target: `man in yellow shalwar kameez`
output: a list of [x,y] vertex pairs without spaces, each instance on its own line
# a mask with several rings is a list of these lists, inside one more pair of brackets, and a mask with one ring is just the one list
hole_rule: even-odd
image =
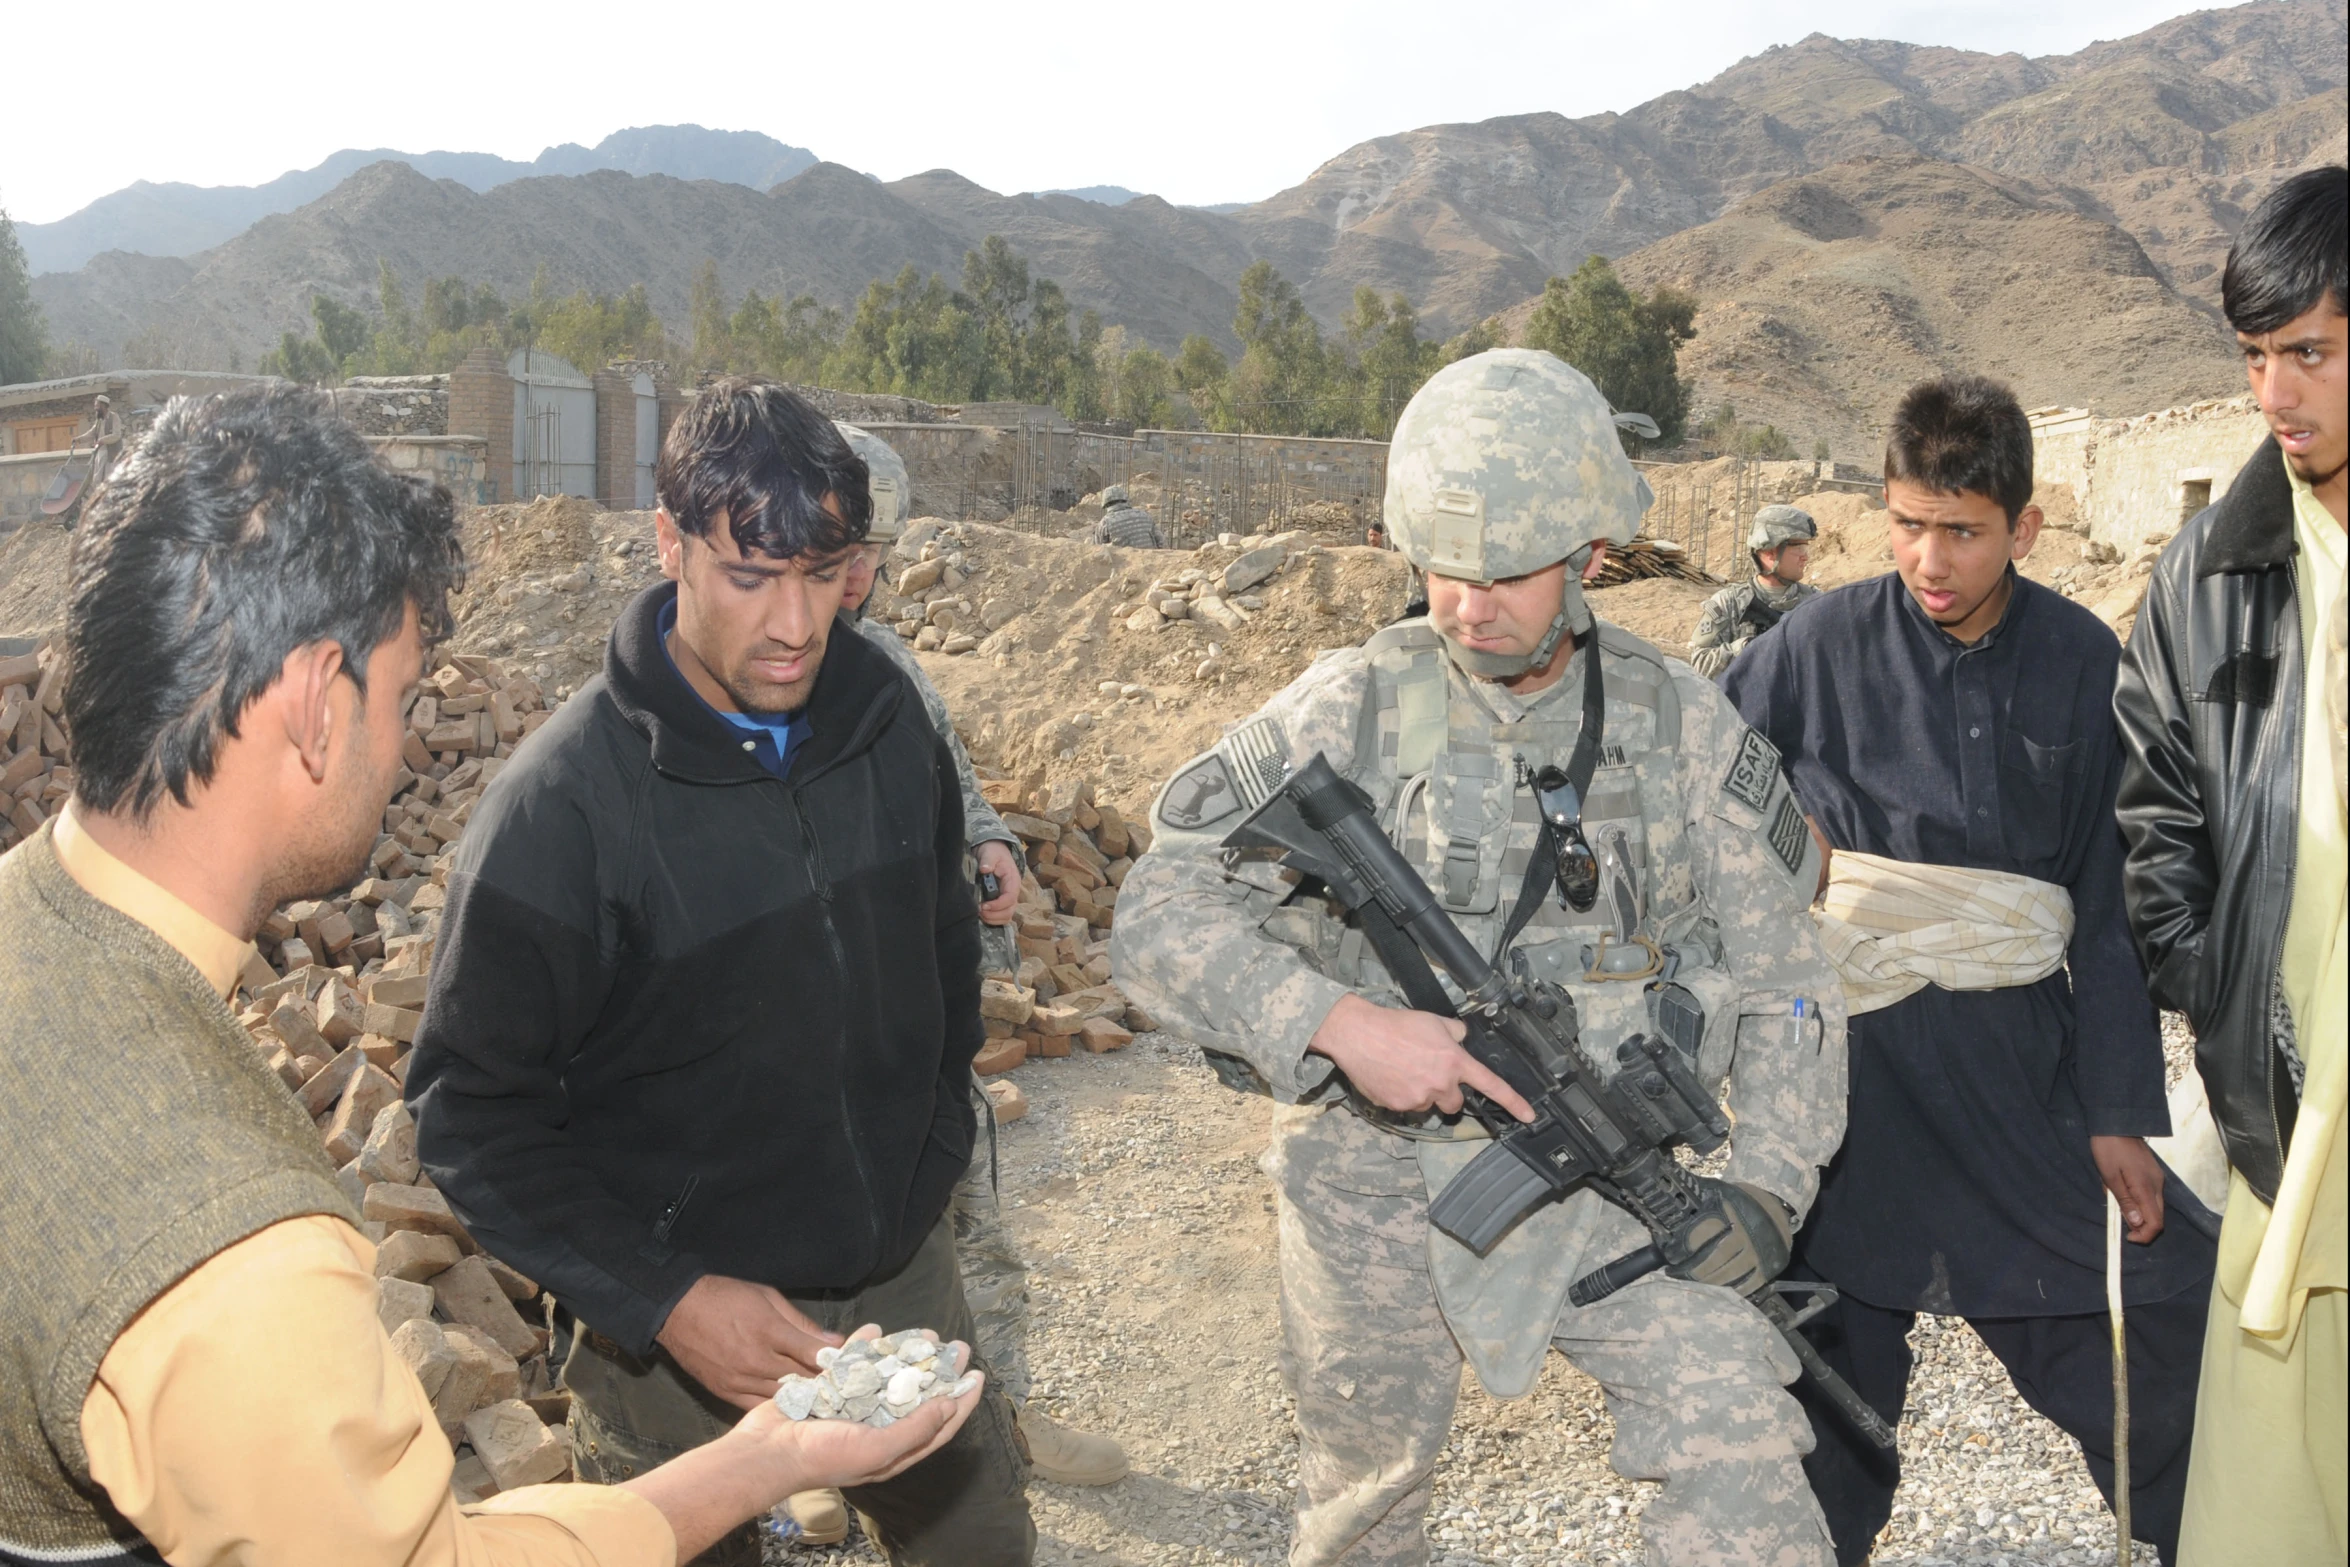
[[2350,1547],[2350,1278],[2343,1117],[2350,1072],[2350,939],[2345,900],[2350,844],[2345,818],[2345,524],[2350,505],[2350,318],[2344,317],[2350,174],[2333,166],[2288,180],[2251,217],[2230,256],[2223,295],[2271,434],[2222,500],[2189,524],[2162,558],[2127,653],[2115,707],[2132,757],[2120,794],[2132,917],[2159,1000],[2187,1011],[2230,1173],[2180,1544],[2184,1565],[2341,1563]]

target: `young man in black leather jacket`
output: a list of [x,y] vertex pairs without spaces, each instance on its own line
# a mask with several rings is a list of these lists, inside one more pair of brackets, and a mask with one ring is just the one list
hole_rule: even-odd
[[2206,1345],[2181,1543],[2182,1562],[2341,1560],[2345,1549],[2345,1365],[2350,1309],[2345,1307],[2342,1114],[2345,1061],[2343,729],[2345,463],[2350,463],[2350,341],[2344,266],[2350,175],[2337,165],[2290,179],[2255,211],[2230,254],[2222,295],[2271,434],[2222,499],[2190,522],[2160,560],[2121,669],[2115,702],[2127,759],[2117,810],[2129,846],[2124,887],[2156,1000],[2186,1013],[2197,1035],[2198,1063],[2232,1172]]

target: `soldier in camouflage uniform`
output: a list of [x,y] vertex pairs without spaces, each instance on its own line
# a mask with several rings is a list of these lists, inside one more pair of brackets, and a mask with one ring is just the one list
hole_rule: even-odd
[[[1026,1408],[1031,1379],[1025,1351],[1031,1314],[1024,1257],[1001,1217],[992,1105],[974,1078],[972,1099],[984,1132],[952,1208],[963,1286],[975,1321],[974,1347],[979,1361],[1018,1410],[1018,1426],[1036,1472],[1064,1484],[1106,1484],[1125,1475],[1128,1463],[1121,1449],[1110,1438],[1069,1430]],[[842,604],[862,634],[906,672],[953,756],[963,790],[967,839],[977,871],[997,877],[998,893],[982,904],[984,965],[990,970],[1017,968],[1017,953],[1009,935],[1022,880],[1018,842],[979,788],[967,750],[954,728],[943,698],[897,632],[863,614],[880,558],[901,535],[911,491],[909,472],[894,448],[858,426],[835,423],[868,467],[873,503],[869,533],[852,568]]]
[[1691,641],[1691,665],[1702,675],[1715,679],[1751,641],[1800,604],[1820,596],[1821,590],[1801,581],[1808,564],[1808,549],[1817,532],[1815,520],[1796,506],[1776,504],[1758,510],[1749,535],[1750,559],[1755,569],[1749,579],[1721,590],[1706,602]]
[[[1765,1221],[1799,1218],[1842,1134],[1845,1009],[1806,917],[1820,862],[1773,753],[1706,680],[1589,612],[1579,586],[1607,542],[1629,540],[1648,496],[1622,453],[1606,402],[1582,375],[1541,351],[1493,350],[1440,370],[1405,409],[1393,442],[1385,511],[1390,539],[1429,576],[1432,614],[1318,659],[1297,681],[1164,785],[1153,806],[1155,844],[1123,884],[1112,945],[1117,980],[1172,1028],[1199,1041],[1226,1078],[1281,1101],[1265,1165],[1278,1190],[1285,1371],[1301,1424],[1300,1489],[1291,1563],[1423,1563],[1432,1471],[1449,1432],[1463,1357],[1498,1397],[1528,1393],[1552,1345],[1602,1384],[1617,1423],[1611,1461],[1626,1476],[1664,1482],[1641,1522],[1655,1560],[1805,1567],[1830,1561],[1827,1533],[1799,1463],[1811,1431],[1787,1388],[1798,1363],[1767,1320],[1729,1289],[1657,1273],[1586,1309],[1568,1304],[1570,1281],[1648,1239],[1636,1220],[1587,1191],[1535,1210],[1482,1259],[1429,1226],[1428,1202],[1485,1144],[1482,1126],[1459,1113],[1468,1087],[1521,1116],[1524,1102],[1459,1046],[1460,1024],[1411,1009],[1359,930],[1275,862],[1220,845],[1285,774],[1317,753],[1371,794],[1397,841],[1474,944],[1493,952],[1525,886],[1536,904],[1512,959],[1573,994],[1586,1051],[1609,1072],[1620,1040],[1647,1031],[1665,985],[1704,1007],[1699,1074],[1726,1092],[1738,1125],[1725,1177],[1748,1186]],[[1605,891],[1581,914],[1526,864],[1543,838],[1526,771],[1567,762],[1582,724],[1585,661],[1596,656],[1604,678],[1604,740],[1581,815]],[[1758,1238],[1733,1224],[1722,1258]]]
[[1132,503],[1124,485],[1112,485],[1103,492],[1104,514],[1095,532],[1094,542],[1126,547],[1164,549],[1168,544],[1148,512]]

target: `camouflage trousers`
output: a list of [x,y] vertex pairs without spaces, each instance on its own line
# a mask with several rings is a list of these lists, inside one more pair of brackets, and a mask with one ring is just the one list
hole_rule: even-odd
[[[1284,1375],[1295,1399],[1300,1431],[1299,1488],[1291,1567],[1416,1567],[1430,1559],[1424,1527],[1437,1457],[1447,1442],[1465,1356],[1438,1303],[1429,1263],[1428,1192],[1411,1145],[1340,1109],[1290,1108],[1279,1112],[1265,1166],[1278,1188]],[[1560,1304],[1552,1345],[1601,1385],[1616,1426],[1610,1462],[1625,1477],[1664,1483],[1640,1521],[1652,1563],[1750,1564],[1754,1567],[1829,1567],[1829,1533],[1800,1464],[1813,1442],[1805,1414],[1785,1388],[1799,1369],[1793,1355],[1761,1315],[1727,1291],[1655,1275],[1588,1309]],[[1620,1254],[1640,1238],[1626,1217],[1585,1193],[1569,1202],[1591,1205],[1591,1222],[1575,1229],[1578,1273]]]
[[972,1162],[956,1191],[951,1206],[956,1248],[961,1267],[963,1288],[975,1322],[974,1347],[996,1385],[1017,1407],[1026,1403],[1032,1385],[1026,1350],[1031,1312],[1025,1260],[1003,1219],[990,1128],[991,1112],[985,1095],[974,1086],[974,1109],[979,1123]]

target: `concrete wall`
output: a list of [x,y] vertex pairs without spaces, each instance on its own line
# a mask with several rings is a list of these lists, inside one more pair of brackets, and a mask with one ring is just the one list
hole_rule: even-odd
[[0,535],[10,532],[40,515],[39,500],[65,459],[65,453],[39,453],[0,456]]
[[2226,493],[2237,473],[2267,435],[2266,423],[2253,400],[2249,396],[2176,407],[2122,420],[2094,420],[2077,410],[2045,410],[2034,416],[2036,478],[2043,492],[2060,483],[2072,490],[2080,526],[2088,536],[2127,554],[2151,535],[2173,533],[2186,518]]

